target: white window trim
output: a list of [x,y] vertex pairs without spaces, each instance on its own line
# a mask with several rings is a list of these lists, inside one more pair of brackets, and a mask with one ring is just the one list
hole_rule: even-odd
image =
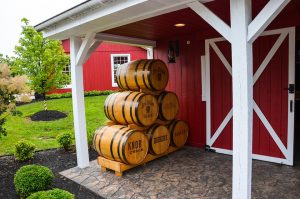
[[[70,80],[70,83],[66,85],[65,84],[62,88],[61,86],[61,89],[71,89],[72,88],[72,84]],[[71,78],[71,65],[69,65],[69,72]],[[64,70],[63,72],[65,72]]]
[[111,54],[111,75],[112,87],[118,87],[117,83],[114,83],[114,57],[125,56],[129,57],[128,58],[128,62],[132,61],[131,60],[131,58],[130,54]]

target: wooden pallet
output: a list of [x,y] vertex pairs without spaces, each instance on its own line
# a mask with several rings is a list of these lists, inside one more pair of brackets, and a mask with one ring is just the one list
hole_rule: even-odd
[[102,172],[103,171],[105,171],[108,169],[115,171],[115,175],[119,177],[121,177],[122,176],[124,171],[131,169],[140,165],[145,165],[146,163],[158,158],[165,156],[171,153],[180,149],[172,146],[170,146],[167,152],[163,153],[165,154],[157,155],[147,154],[147,155],[143,162],[137,165],[129,165],[119,162],[112,160],[110,160],[100,156],[98,158],[98,163],[101,167]]

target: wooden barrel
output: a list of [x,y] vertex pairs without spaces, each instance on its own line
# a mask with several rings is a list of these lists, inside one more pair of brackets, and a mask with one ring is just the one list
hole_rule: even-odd
[[165,126],[157,124],[154,124],[145,132],[148,137],[149,141],[149,153],[153,154],[154,155],[158,155],[162,154],[168,150],[170,143],[170,134],[168,128]]
[[139,91],[140,89],[144,90],[159,91],[164,90],[168,82],[169,76],[168,69],[166,65],[163,61],[156,59],[150,59],[148,60],[136,60],[122,65],[117,69],[116,76],[117,83],[120,88],[126,90]]
[[168,126],[169,132],[170,130],[171,140],[171,145],[177,147],[182,147],[186,143],[188,135],[188,131],[189,131],[187,123],[183,122],[185,121],[177,120],[173,120]]
[[179,102],[178,98],[176,94],[172,92],[163,92],[158,96],[159,114],[158,118],[164,121],[174,120],[179,110]]
[[98,128],[95,132],[93,140],[93,146],[100,156],[102,156],[108,159],[117,161],[132,165],[138,164],[142,162],[145,158],[148,152],[148,140],[144,133],[140,131],[136,130],[132,130],[125,126],[119,125],[112,126],[106,126]]
[[158,116],[158,104],[156,98],[151,95],[146,94],[138,92],[124,91],[126,92],[122,92],[114,93],[108,96],[104,104],[104,111],[107,118],[119,124],[135,124],[139,126],[149,126],[154,123]]

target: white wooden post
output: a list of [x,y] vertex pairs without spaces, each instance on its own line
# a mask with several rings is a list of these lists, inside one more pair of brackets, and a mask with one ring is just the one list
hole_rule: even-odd
[[84,168],[89,166],[89,160],[88,145],[86,127],[86,122],[85,109],[84,96],[83,73],[83,64],[102,41],[95,41],[94,38],[96,34],[94,33],[88,33],[84,39],[77,37],[70,37],[70,47],[71,69],[72,92],[73,112],[76,147],[77,163],[79,168]]
[[251,0],[231,0],[230,4],[232,41],[232,68],[233,102],[233,175],[232,179],[233,185],[232,199],[251,199],[251,186],[252,164],[252,138],[253,106],[252,102],[253,98],[253,61],[252,44],[248,42],[247,38],[248,34],[248,26],[251,21]]
[[71,69],[72,93],[73,110],[75,137],[76,143],[76,147],[77,163],[79,168],[84,168],[89,166],[89,158],[87,138],[86,127],[85,105],[84,100],[83,76],[83,65],[77,65],[76,63],[78,53],[82,42],[81,38],[75,37],[70,37],[70,47]]

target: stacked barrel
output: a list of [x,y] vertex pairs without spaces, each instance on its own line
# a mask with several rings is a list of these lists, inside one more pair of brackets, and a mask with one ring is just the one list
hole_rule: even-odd
[[121,65],[116,72],[116,80],[119,87],[122,91],[114,93],[108,96],[104,104],[104,112],[107,118],[111,121],[109,125],[98,128],[95,133],[93,142],[94,148],[100,155],[108,159],[131,165],[135,165],[141,163],[145,158],[148,153],[155,155],[160,155],[166,153],[170,145],[177,147],[181,147],[185,144],[188,134],[188,127],[185,122],[175,119],[179,109],[179,104],[177,95],[172,92],[164,91],[169,79],[168,68],[164,62],[160,60],[137,60]]

